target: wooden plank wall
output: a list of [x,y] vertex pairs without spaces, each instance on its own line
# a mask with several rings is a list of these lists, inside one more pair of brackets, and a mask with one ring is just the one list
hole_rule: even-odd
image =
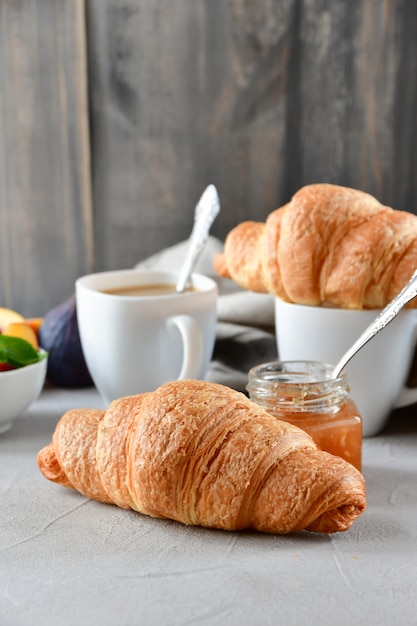
[[15,308],[26,315],[41,315],[73,291],[74,277],[93,267],[93,235],[86,60],[85,14],[83,0],[62,0],[55,2],[44,0],[0,0],[0,305]]
[[417,213],[417,4],[408,0],[107,0],[1,0],[0,5],[0,303],[38,316],[70,295],[76,276],[88,271],[128,266],[189,236],[195,203],[208,182],[218,186],[223,208],[212,230],[221,240],[234,225],[245,219],[263,220],[270,211],[287,201],[300,186],[313,182],[334,182],[366,190],[388,205]]

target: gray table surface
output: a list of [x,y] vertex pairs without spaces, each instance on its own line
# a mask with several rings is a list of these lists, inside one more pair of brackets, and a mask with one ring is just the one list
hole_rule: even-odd
[[279,536],[245,532],[232,533],[185,526],[174,522],[154,519],[89,500],[79,494],[53,484],[43,478],[37,469],[36,454],[50,439],[57,420],[68,409],[76,407],[103,407],[102,401],[94,389],[72,391],[46,387],[40,397],[0,440],[0,622],[1,626],[62,625],[205,625],[350,625],[417,625],[417,407],[395,412],[382,435],[364,440],[364,473],[367,483],[368,508],[349,531],[331,536],[304,533],[290,536]]

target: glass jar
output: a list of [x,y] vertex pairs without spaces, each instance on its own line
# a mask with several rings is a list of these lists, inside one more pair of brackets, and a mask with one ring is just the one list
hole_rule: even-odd
[[247,388],[251,400],[260,405],[270,414],[280,419],[291,423],[306,431],[321,449],[345,459],[361,471],[362,451],[362,419],[354,402],[348,397],[349,389],[346,373],[342,372],[338,378],[332,379],[333,365],[312,361],[276,361],[259,365],[250,370]]

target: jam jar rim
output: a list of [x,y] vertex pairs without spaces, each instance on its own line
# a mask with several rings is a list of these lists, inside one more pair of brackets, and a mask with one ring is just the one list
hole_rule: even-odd
[[[249,376],[254,373],[265,369],[274,366],[278,364],[292,364],[296,365],[301,364],[310,364],[316,366],[321,366],[327,369],[330,375],[334,369],[335,365],[327,362],[310,359],[288,359],[284,360],[276,359],[276,360],[265,362],[252,367],[249,371]],[[341,380],[343,381],[347,379],[347,374],[344,368],[337,378],[332,378],[329,374],[329,377],[312,381],[318,383],[327,382],[331,380]]]
[[[344,369],[337,378],[332,378],[332,373],[334,369],[334,365],[320,361],[300,360],[277,360],[259,364],[251,368],[248,374],[248,382],[246,389],[249,393],[250,397],[267,408],[271,402],[277,403],[283,408],[298,412],[319,412],[328,411],[330,407],[336,408],[341,405],[348,395],[350,390],[348,383],[346,371]],[[299,375],[301,380],[273,380],[274,371],[276,376],[288,374],[288,377]],[[278,369],[278,366],[290,364],[294,366],[304,365],[304,371],[301,367],[294,371],[282,369]],[[316,376],[310,379],[304,377],[313,373],[308,371],[308,366],[315,368]],[[262,374],[271,374],[270,378],[262,378]],[[320,377],[316,374],[319,370],[323,373]],[[277,397],[278,389],[281,393],[281,398]]]

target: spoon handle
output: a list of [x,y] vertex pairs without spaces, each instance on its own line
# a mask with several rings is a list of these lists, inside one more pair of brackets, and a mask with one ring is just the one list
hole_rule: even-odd
[[337,378],[343,369],[353,356],[372,338],[397,316],[401,309],[412,299],[417,295],[417,270],[408,282],[398,295],[386,306],[369,326],[365,330],[347,352],[343,356],[333,370],[332,378]]
[[176,291],[180,293],[186,288],[194,267],[208,239],[210,227],[218,214],[220,210],[220,203],[216,187],[210,184],[203,193],[195,209],[193,228],[190,237],[190,246],[185,260],[180,272],[176,287]]

